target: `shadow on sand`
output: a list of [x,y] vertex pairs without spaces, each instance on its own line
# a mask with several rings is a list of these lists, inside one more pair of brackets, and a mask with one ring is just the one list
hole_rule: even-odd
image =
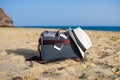
[[23,57],[28,61],[34,61],[38,58],[36,57],[37,51],[28,49],[20,48],[22,49],[11,50],[13,49],[7,49],[6,51],[8,55],[13,54],[20,56],[19,55],[25,56]]

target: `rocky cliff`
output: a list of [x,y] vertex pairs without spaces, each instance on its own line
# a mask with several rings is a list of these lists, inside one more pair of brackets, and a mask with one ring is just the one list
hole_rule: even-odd
[[9,18],[11,17],[8,17],[2,9],[1,7],[0,9],[0,27],[12,27],[13,25],[13,21]]

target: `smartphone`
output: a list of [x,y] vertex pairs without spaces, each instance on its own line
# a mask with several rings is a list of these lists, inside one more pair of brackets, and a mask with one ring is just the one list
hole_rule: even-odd
[[[64,44],[58,43],[57,42],[54,46],[55,49],[59,51],[61,50]],[[62,40],[67,39],[67,36],[64,34],[60,34],[57,40]]]

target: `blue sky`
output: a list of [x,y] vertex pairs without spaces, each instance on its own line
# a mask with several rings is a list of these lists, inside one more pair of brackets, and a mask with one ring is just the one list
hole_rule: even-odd
[[0,7],[2,7],[9,17],[11,17],[13,21],[15,26],[39,26],[58,26],[67,25],[71,26],[75,25],[86,26],[120,26],[120,0],[0,0]]

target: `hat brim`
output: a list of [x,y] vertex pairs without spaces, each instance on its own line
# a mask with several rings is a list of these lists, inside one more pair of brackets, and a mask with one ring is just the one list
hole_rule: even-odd
[[78,44],[74,36],[74,34],[73,34],[71,29],[69,27],[68,32],[69,34],[72,39],[76,45],[78,49],[81,54],[82,58],[84,58],[84,52]]

